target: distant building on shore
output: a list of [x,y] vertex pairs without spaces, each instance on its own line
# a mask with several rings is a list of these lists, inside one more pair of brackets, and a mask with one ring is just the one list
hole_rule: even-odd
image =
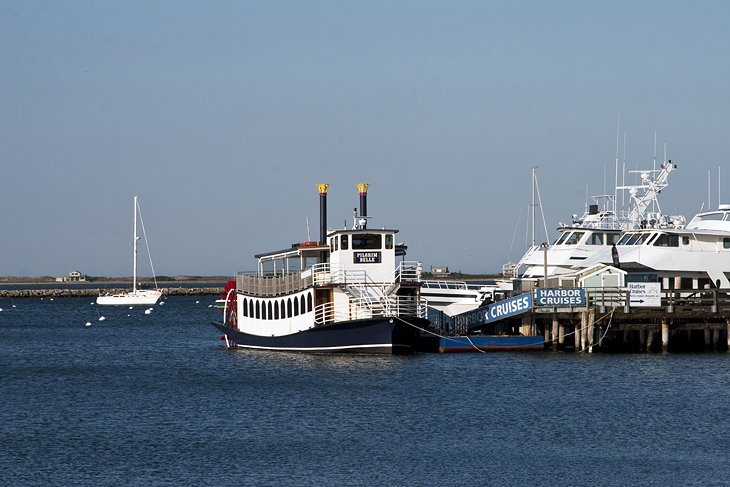
[[82,274],[78,271],[71,271],[65,276],[56,278],[56,282],[86,282],[88,276]]
[[431,267],[431,274],[435,277],[445,277],[450,275],[450,272],[447,266],[443,266],[433,265]]

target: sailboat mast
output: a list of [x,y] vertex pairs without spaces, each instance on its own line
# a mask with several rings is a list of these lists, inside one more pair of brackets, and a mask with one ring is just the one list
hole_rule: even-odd
[[137,196],[134,196],[133,205],[134,206],[133,211],[133,291],[135,294],[137,290],[136,286],[137,274],[137,215]]
[[535,245],[535,186],[536,171],[534,166],[531,172],[531,207],[532,211],[531,220],[531,246],[534,247]]

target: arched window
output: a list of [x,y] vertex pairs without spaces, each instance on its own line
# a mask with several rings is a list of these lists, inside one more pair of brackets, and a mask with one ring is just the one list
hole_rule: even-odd
[[299,314],[299,310],[298,299],[295,295],[293,302],[293,312],[294,316],[298,316]]
[[253,318],[254,316],[254,300],[252,299],[250,300],[249,301],[249,314],[248,316]]
[[275,301],[273,304],[274,315],[274,319],[279,319],[279,304]]
[[287,303],[287,317],[291,317],[293,316],[292,309],[292,303],[291,298],[288,298]]
[[300,298],[300,310],[301,314],[307,313],[306,312],[306,307],[304,295],[303,294]]
[[308,312],[312,312],[313,305],[312,302],[312,295],[313,294],[309,293],[307,295],[307,306]]
[[286,317],[285,308],[285,301],[282,299],[280,302],[280,315],[282,319]]
[[267,307],[268,305],[268,319],[273,319],[272,310],[272,303],[273,302],[269,301]]
[[248,316],[248,302],[247,298],[244,298],[242,304],[242,308],[243,316]]
[[266,301],[262,301],[261,306],[262,319],[267,319]]
[[257,319],[260,319],[260,303],[257,299],[256,304],[255,318]]

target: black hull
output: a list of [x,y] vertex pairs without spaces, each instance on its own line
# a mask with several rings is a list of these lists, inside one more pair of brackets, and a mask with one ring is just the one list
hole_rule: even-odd
[[314,352],[345,352],[401,354],[410,353],[416,350],[418,340],[419,328],[427,328],[429,321],[419,318],[407,317],[402,320],[398,318],[374,318],[336,323],[320,326],[304,331],[284,336],[270,337],[247,334],[220,323],[213,323],[216,328],[226,335],[228,341],[237,347],[270,350]]

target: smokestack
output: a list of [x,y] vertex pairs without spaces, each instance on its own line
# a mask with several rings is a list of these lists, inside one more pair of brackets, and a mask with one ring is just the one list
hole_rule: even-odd
[[319,245],[326,245],[327,227],[327,192],[330,185],[321,183],[316,185],[319,192],[320,198],[320,238]]
[[359,190],[360,204],[360,216],[362,220],[362,225],[364,229],[366,227],[367,207],[367,190],[370,184],[364,183],[357,183],[356,186]]

